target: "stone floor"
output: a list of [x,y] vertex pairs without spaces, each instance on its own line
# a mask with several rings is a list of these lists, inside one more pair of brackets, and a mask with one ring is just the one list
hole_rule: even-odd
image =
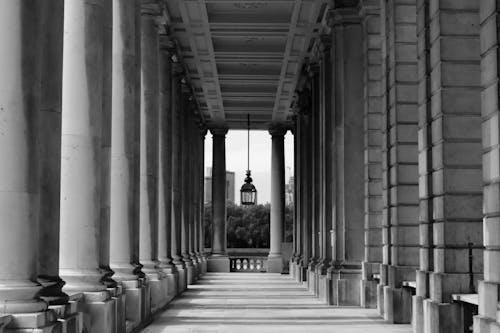
[[189,286],[189,289],[171,303],[165,311],[157,316],[151,325],[141,331],[145,333],[174,332],[212,333],[279,332],[325,332],[346,333],[359,332],[410,333],[412,328],[408,325],[387,325],[379,318],[374,310],[355,308],[338,308],[325,306],[304,288],[288,277],[277,274],[247,273],[208,273],[194,285]]

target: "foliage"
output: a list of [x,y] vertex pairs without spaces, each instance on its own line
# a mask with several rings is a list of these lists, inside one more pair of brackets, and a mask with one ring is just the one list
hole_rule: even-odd
[[[232,203],[227,203],[227,248],[269,248],[270,244],[270,204],[250,206],[239,206]],[[206,204],[204,214],[205,238],[205,246],[210,248],[212,227],[212,209],[211,204]],[[284,241],[292,242],[293,224],[293,206],[285,206],[285,212]]]

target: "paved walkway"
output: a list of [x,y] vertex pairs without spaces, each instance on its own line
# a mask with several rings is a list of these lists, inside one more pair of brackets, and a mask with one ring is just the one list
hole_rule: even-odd
[[141,331],[145,333],[173,332],[208,333],[285,332],[289,333],[298,332],[312,333],[319,332],[350,333],[358,332],[379,333],[411,333],[411,325],[386,325],[377,315],[376,311],[367,309],[327,307],[305,289],[287,276],[277,274],[251,273],[209,273],[173,301],[164,312],[158,315],[150,326]]

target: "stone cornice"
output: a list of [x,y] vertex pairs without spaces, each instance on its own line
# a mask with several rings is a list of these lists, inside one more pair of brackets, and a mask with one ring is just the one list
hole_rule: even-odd
[[380,1],[376,0],[360,0],[359,7],[358,5],[359,11],[359,16],[364,18],[364,17],[368,16],[379,15],[380,13]]

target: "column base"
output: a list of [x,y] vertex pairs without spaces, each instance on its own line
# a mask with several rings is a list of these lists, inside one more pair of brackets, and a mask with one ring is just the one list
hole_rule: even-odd
[[370,308],[374,309],[377,308],[377,286],[378,284],[376,280],[361,280],[360,285],[360,306],[364,308]]
[[429,299],[425,299],[423,302],[423,325],[425,333],[436,333],[459,332],[464,332],[462,312],[459,303],[439,303]]
[[294,260],[293,256],[292,257],[289,261],[289,274],[291,278],[295,280],[296,278],[296,262]]
[[210,272],[230,272],[230,260],[228,256],[226,255],[212,255],[207,258],[207,271]]
[[267,259],[267,272],[270,273],[280,273],[282,272],[284,267],[283,263],[283,259],[281,255],[269,255]]
[[179,276],[177,271],[173,271],[171,272],[167,272],[166,274],[167,290],[167,302],[170,303],[175,297],[178,293]]
[[395,288],[388,286],[383,286],[384,314],[384,319],[390,323],[399,324],[407,324],[411,323],[412,315],[412,294],[409,288]]

